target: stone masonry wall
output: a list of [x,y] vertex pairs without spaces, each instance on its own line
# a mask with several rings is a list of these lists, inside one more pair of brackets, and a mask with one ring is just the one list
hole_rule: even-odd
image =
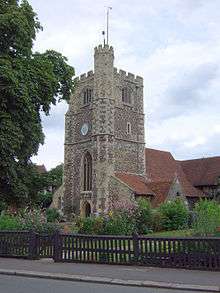
[[109,191],[110,195],[109,202],[109,210],[113,210],[115,206],[119,202],[123,202],[134,201],[135,199],[133,191],[125,184],[121,182],[116,178],[113,175],[110,179],[109,184]]

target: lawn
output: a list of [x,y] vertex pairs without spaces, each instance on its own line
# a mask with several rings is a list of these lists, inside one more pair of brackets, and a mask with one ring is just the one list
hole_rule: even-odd
[[[165,231],[155,232],[151,233],[146,235],[146,236],[159,237],[186,237],[195,236],[193,229],[185,229],[181,230]],[[218,233],[217,231],[214,235],[210,235],[216,237],[220,237],[220,231]]]
[[193,236],[193,230],[191,229],[185,229],[181,230],[165,231],[156,232],[148,234],[145,236],[164,237],[182,237]]

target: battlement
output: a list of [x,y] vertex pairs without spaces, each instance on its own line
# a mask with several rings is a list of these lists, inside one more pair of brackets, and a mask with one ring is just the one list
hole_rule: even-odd
[[118,77],[124,79],[126,79],[132,82],[139,83],[141,85],[143,85],[143,78],[137,75],[136,76],[132,73],[124,71],[125,70],[118,69],[114,67],[114,74]]
[[97,48],[96,46],[94,50],[95,54],[104,53],[109,53],[114,54],[114,51],[112,46],[106,45],[108,44],[102,45],[101,44],[97,46]]
[[91,70],[86,73],[82,74],[79,76],[75,78],[74,77],[74,82],[77,82],[87,80],[85,79],[90,78],[94,76],[94,74],[93,70]]

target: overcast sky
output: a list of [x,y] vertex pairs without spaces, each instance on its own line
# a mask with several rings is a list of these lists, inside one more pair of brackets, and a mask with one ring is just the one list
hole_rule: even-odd
[[[144,89],[146,141],[146,146],[158,149],[171,151],[176,159],[186,159],[220,155],[220,58],[220,0],[214,0],[122,0],[118,1],[84,0],[30,0],[29,2],[37,13],[44,30],[38,34],[34,49],[42,52],[48,49],[55,49],[66,56],[78,75],[93,68],[93,47],[102,42],[101,32],[104,28],[105,16],[104,5],[113,6],[110,18],[110,44],[114,45],[115,55],[115,66],[125,70],[144,77]],[[53,108],[49,117],[42,117],[45,136],[45,144],[40,147],[38,156],[34,158],[34,162],[45,165],[48,169],[63,161],[64,125],[64,115],[67,109],[67,105],[63,103]]]

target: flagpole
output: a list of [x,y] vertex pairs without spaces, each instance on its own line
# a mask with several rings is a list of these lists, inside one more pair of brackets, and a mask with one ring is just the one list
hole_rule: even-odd
[[106,31],[107,35],[106,38],[106,42],[108,46],[109,43],[109,10],[113,9],[111,8],[113,7],[107,7],[107,18]]

